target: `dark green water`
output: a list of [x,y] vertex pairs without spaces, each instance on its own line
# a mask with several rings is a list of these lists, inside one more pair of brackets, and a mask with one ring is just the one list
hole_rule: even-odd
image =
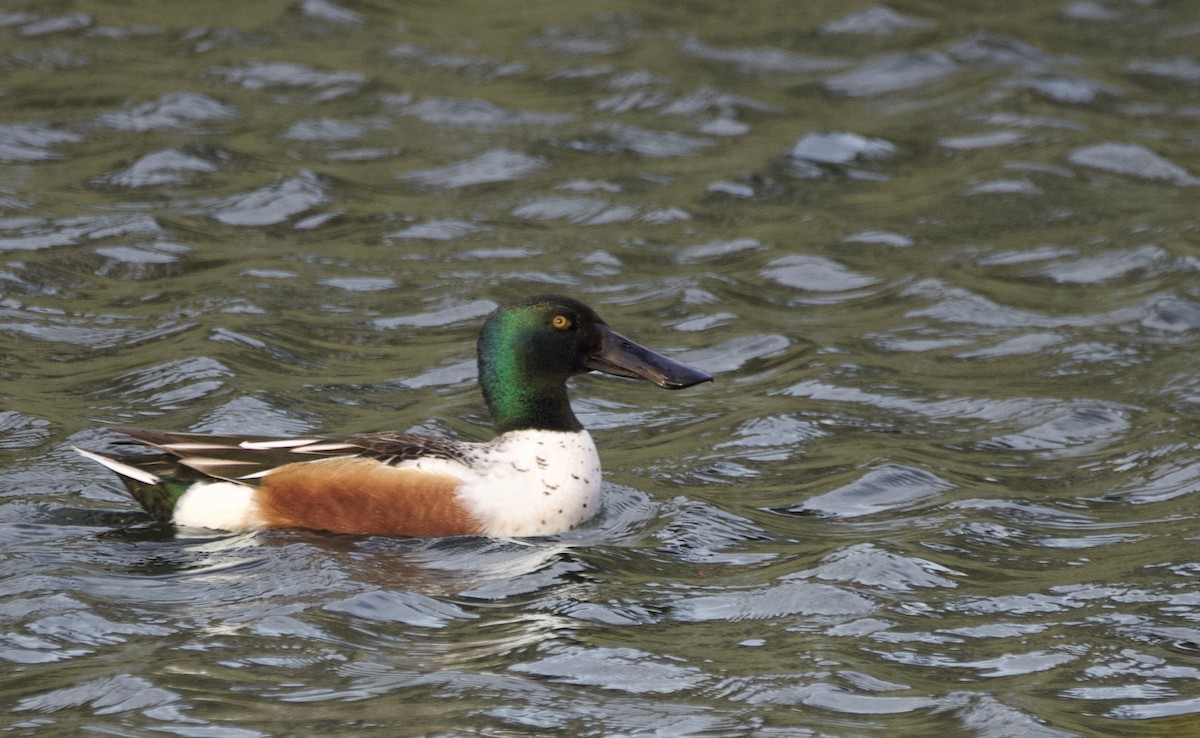
[[[1195,735],[1200,703],[1200,380],[1195,369],[1200,343],[1200,10],[1186,2],[846,3],[303,3],[25,3],[0,9],[0,698],[6,735],[224,736],[404,735],[919,736]],[[596,520],[564,537],[523,541],[362,539],[301,532],[199,536],[149,524],[112,476],[68,449],[105,447],[116,425],[255,433],[416,430],[478,440],[490,435],[474,380],[474,335],[495,303],[548,290],[588,300],[622,333],[716,375],[715,383],[676,393],[602,376],[574,382],[576,413],[593,432],[605,466],[605,509]]]

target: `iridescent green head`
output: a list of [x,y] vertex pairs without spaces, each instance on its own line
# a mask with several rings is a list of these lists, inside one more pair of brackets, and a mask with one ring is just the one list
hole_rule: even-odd
[[541,295],[498,308],[485,322],[478,341],[479,378],[497,433],[530,428],[550,430],[577,431],[581,428],[569,405],[565,382],[572,376],[594,370],[618,376],[647,379],[667,389],[679,389],[712,380],[707,373],[684,366],[639,345],[613,331],[589,306],[571,298],[554,295]]

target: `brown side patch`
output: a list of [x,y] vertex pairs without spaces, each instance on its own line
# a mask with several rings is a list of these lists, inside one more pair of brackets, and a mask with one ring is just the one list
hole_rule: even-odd
[[255,499],[269,528],[297,527],[360,535],[433,536],[480,534],[481,525],[462,505],[455,493],[460,481],[453,476],[410,468],[396,468],[369,459],[353,458],[336,458],[323,461],[288,464],[264,477]]

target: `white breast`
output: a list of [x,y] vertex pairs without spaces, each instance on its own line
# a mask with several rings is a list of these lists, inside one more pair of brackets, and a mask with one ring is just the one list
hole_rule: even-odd
[[597,513],[601,482],[600,462],[594,444],[587,431],[569,432],[534,430],[522,430],[506,433],[479,447],[478,461],[472,464],[473,472],[459,489],[459,494],[469,509],[484,525],[484,534],[496,537],[513,537],[547,535],[567,531]]

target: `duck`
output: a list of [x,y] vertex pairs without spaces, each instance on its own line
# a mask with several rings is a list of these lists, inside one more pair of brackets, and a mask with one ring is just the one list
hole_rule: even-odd
[[624,378],[647,380],[665,389],[678,390],[713,380],[710,374],[668,358],[617,333],[584,302],[561,295],[538,295],[498,307],[484,321],[477,342],[478,379],[496,436],[488,442],[475,442],[411,433],[300,436],[224,435],[129,428],[114,429],[144,452],[137,455],[74,449],[119,475],[134,499],[153,517],[181,528],[200,528],[239,533],[267,529],[309,529],[340,534],[407,537],[476,536],[510,538],[553,535],[568,531],[593,517],[600,507],[601,469],[596,446],[573,412],[567,392],[568,379],[593,371]]

